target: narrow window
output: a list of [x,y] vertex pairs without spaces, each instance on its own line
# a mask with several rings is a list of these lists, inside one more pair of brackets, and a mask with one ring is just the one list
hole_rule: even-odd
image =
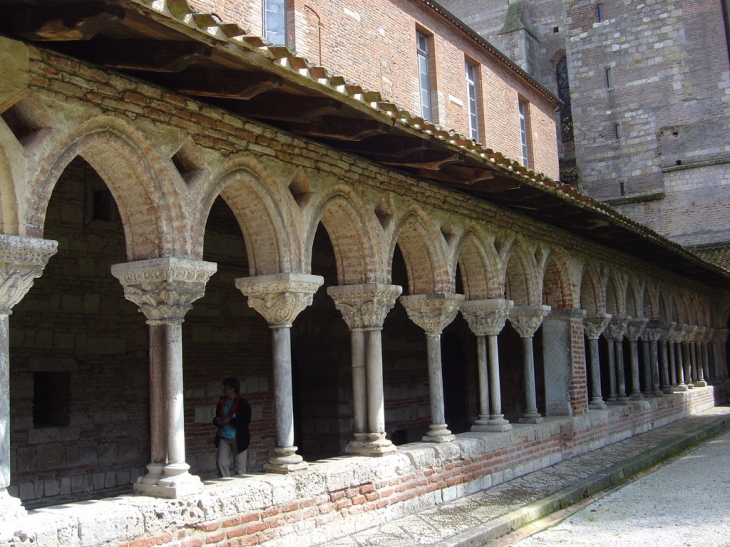
[[614,124],[615,139],[618,140],[622,139],[621,138],[621,127],[619,123],[618,123]]
[[606,82],[607,88],[611,89],[613,87],[612,74],[611,68],[606,68]]
[[263,0],[264,16],[264,33],[267,41],[275,45],[286,45],[286,17],[285,0]]
[[429,37],[417,30],[417,49],[419,76],[419,80],[421,107],[421,115],[424,120],[433,121],[433,114],[432,103],[429,46]]
[[618,184],[620,184],[620,196],[622,196],[622,197],[626,195],[626,190],[625,183],[626,182],[622,181]]
[[604,21],[604,11],[602,2],[597,4],[597,9],[596,13],[597,17],[597,21],[600,22]]
[[562,102],[559,110],[561,139],[563,143],[568,143],[574,141],[574,136],[572,115],[570,89],[567,67],[567,61],[566,57],[562,57],[557,64],[556,69],[556,74],[558,97]]
[[469,119],[469,124],[470,136],[474,141],[479,142],[479,122],[477,92],[477,70],[476,66],[466,61],[465,66],[467,89],[468,109]]
[[525,101],[520,100],[518,104],[520,125],[521,149],[521,156],[522,154],[521,162],[523,166],[530,168],[529,153],[528,114],[528,106]]
[[34,372],[33,406],[33,427],[53,427],[68,426],[70,422],[70,372]]

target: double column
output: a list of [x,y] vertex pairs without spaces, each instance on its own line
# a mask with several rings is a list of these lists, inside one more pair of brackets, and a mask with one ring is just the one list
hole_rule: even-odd
[[539,423],[544,420],[537,409],[536,386],[533,347],[533,336],[541,324],[544,318],[551,310],[550,306],[535,305],[513,306],[508,318],[511,324],[523,341],[523,367],[525,400],[526,406],[525,411],[519,421],[521,423]]
[[[590,390],[591,398],[589,404],[589,409],[606,409],[606,404],[602,397],[599,350],[598,343],[598,339],[607,327],[612,316],[609,314],[592,314],[584,317],[583,322],[585,335],[589,342],[589,347],[590,369],[591,373],[590,382]],[[615,394],[615,373],[610,384],[612,393]]]
[[627,328],[629,318],[624,316],[614,316],[610,320],[604,331],[604,336],[608,342],[609,369],[610,393],[608,399],[608,403],[624,403],[628,401],[625,378],[623,350],[623,341]]
[[673,392],[673,386],[677,385],[676,369],[672,338],[676,323],[672,322],[663,322],[660,326],[659,351],[661,367],[661,383],[660,388],[663,393],[668,394]]
[[217,267],[214,263],[170,257],[113,265],[111,271],[123,286],[125,298],[138,305],[140,311],[147,317],[150,339],[150,426],[151,462],[147,465],[148,473],[134,485],[135,492],[162,497],[174,498],[203,491],[200,478],[189,473],[190,466],[186,463],[183,402],[183,368],[182,325],[185,315],[192,307],[192,303],[203,296],[208,279],[215,273]]
[[324,281],[323,277],[294,273],[282,273],[236,279],[236,286],[248,299],[248,305],[261,314],[268,323],[272,333],[272,346],[276,435],[276,445],[273,455],[264,466],[265,471],[284,474],[305,469],[309,466],[300,455],[296,454],[297,448],[294,444],[294,427],[292,391],[291,346],[290,330],[293,322],[302,310],[311,305],[314,294]]
[[[461,306],[461,312],[470,328],[477,338],[479,391],[480,397],[480,406],[479,417],[471,427],[471,431],[488,432],[499,432],[511,430],[512,426],[504,417],[501,411],[501,394],[497,337],[504,327],[510,311],[514,304],[512,300],[494,299],[465,301]],[[491,396],[491,413],[490,410],[490,394]]]
[[429,430],[422,440],[430,442],[448,442],[455,438],[448,429],[445,419],[440,337],[443,329],[453,321],[464,299],[464,295],[449,293],[434,293],[402,296],[398,299],[404,307],[410,319],[425,331],[427,340],[428,366],[431,418]]
[[328,287],[327,292],[334,301],[336,307],[341,313],[351,332],[351,355],[353,388],[354,438],[345,449],[347,453],[378,456],[396,453],[396,447],[385,436],[385,420],[381,331],[387,313],[391,310],[402,290],[400,286],[373,283],[371,284],[335,286]]
[[661,322],[657,320],[653,320],[648,322],[642,334],[642,340],[645,348],[644,355],[645,385],[644,393],[656,396],[662,396],[663,392],[661,388],[662,381],[660,377],[660,370],[658,348],[658,343],[662,335]]
[[640,386],[639,357],[638,348],[638,340],[641,336],[649,319],[641,318],[630,318],[627,324],[626,336],[630,343],[630,351],[631,373],[632,387],[630,399],[635,400],[640,400],[644,398]]
[[10,483],[10,434],[9,351],[9,317],[13,308],[31,288],[36,278],[40,277],[50,257],[56,253],[57,241],[16,236],[0,235],[0,514],[5,522],[10,522],[26,513],[19,499],[9,495],[8,490]]

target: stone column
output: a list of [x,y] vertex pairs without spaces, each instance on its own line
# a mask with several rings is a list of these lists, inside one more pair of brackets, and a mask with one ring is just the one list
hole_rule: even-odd
[[678,385],[676,386],[677,391],[688,391],[688,386],[685,380],[685,376],[683,360],[683,346],[682,341],[685,335],[685,329],[686,325],[678,324],[676,328],[671,334],[674,348],[674,352],[676,355],[676,368]]
[[714,368],[711,364],[711,358],[709,345],[714,337],[714,329],[707,327],[702,342],[702,357],[705,379],[708,382],[717,378],[714,374]]
[[111,272],[123,285],[125,298],[139,306],[139,310],[147,317],[147,323],[150,327],[150,385],[151,459],[146,476],[140,477],[134,487],[135,492],[161,497],[174,498],[203,491],[199,477],[191,475],[185,459],[185,442],[183,400],[183,374],[182,325],[185,315],[192,307],[192,303],[203,296],[208,279],[215,273],[217,266],[213,263],[173,257],[169,257],[112,265]]
[[639,400],[643,399],[640,386],[639,371],[638,346],[638,340],[646,326],[648,319],[642,318],[631,318],[628,323],[626,337],[630,340],[632,391],[629,397],[633,400]]
[[[501,393],[497,336],[503,329],[511,308],[515,305],[512,300],[494,299],[486,300],[470,300],[463,303],[460,309],[472,331],[476,335],[478,343],[478,369],[480,397],[480,412],[479,417],[471,427],[471,431],[479,431],[498,432],[511,430],[512,426],[504,417],[501,411]],[[490,393],[491,395],[491,415],[490,412]]]
[[400,286],[372,283],[370,284],[334,286],[328,287],[327,292],[334,301],[336,307],[341,313],[351,332],[352,343],[351,354],[353,388],[354,438],[345,449],[347,453],[378,456],[396,453],[396,447],[385,436],[384,390],[383,385],[381,331],[387,313],[391,310],[402,290]]
[[667,394],[672,392],[672,386],[676,385],[676,376],[673,349],[671,352],[671,367],[667,348],[671,349],[670,337],[676,323],[672,322],[664,322],[660,324],[659,353],[659,357],[661,368],[661,372],[660,389],[663,393]]
[[704,365],[702,358],[702,348],[707,327],[703,326],[696,329],[693,339],[693,366],[696,380],[695,385],[697,387],[706,387],[707,383],[705,378]]
[[431,424],[427,433],[423,440],[430,442],[448,442],[455,438],[448,429],[445,420],[440,338],[442,330],[453,321],[464,299],[464,295],[449,293],[435,293],[403,296],[398,299],[404,307],[410,319],[425,331],[427,339],[428,365],[431,415]]
[[609,342],[609,348],[613,346],[613,355],[615,367],[615,374],[617,389],[617,394],[615,399],[609,397],[609,404],[614,402],[622,404],[628,401],[626,390],[625,373],[625,366],[623,352],[623,339],[626,333],[629,318],[625,316],[615,316],[609,321],[604,334]]
[[240,278],[235,281],[236,286],[248,299],[248,305],[262,315],[269,325],[272,333],[276,445],[273,455],[264,467],[265,471],[284,474],[305,469],[309,466],[296,452],[297,448],[294,444],[294,425],[293,410],[290,330],[293,322],[299,314],[312,303],[314,293],[324,282],[323,277],[297,273],[280,273]]
[[651,395],[658,396],[662,396],[663,392],[660,388],[661,384],[658,351],[658,342],[662,335],[661,324],[659,321],[655,320],[649,322],[641,337],[648,346],[648,360],[647,367],[649,371],[648,378],[649,387],[648,391]]
[[[590,386],[591,398],[588,408],[595,409],[606,409],[606,403],[603,401],[601,389],[600,364],[598,341],[599,337],[607,327],[612,316],[609,314],[594,314],[586,316],[583,320],[585,336],[589,341],[590,368],[591,372]],[[612,376],[611,388],[613,396],[616,397],[615,386],[615,372]]]
[[688,388],[692,389],[695,387],[693,383],[694,380],[692,372],[691,357],[691,343],[694,333],[698,327],[684,324],[682,334],[682,356],[684,377]]
[[537,410],[533,346],[533,335],[540,326],[544,318],[552,309],[548,306],[536,305],[514,306],[508,318],[513,327],[522,339],[523,345],[523,354],[524,384],[526,407],[525,412],[519,420],[520,423],[539,423],[544,420]]
[[0,235],[0,514],[5,522],[11,522],[27,513],[19,500],[8,493],[11,478],[10,471],[10,439],[11,429],[10,425],[9,356],[9,318],[15,305],[23,298],[33,285],[35,279],[41,276],[48,261],[57,251],[57,241],[20,236]]
[[642,378],[642,394],[646,397],[652,396],[652,366],[650,352],[650,341],[645,338],[647,334],[645,329],[642,333],[641,337],[637,344],[641,349],[640,370]]

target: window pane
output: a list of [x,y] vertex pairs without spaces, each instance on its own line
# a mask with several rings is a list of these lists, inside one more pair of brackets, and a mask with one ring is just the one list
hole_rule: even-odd
[[529,162],[529,147],[527,127],[527,111],[525,103],[519,100],[518,106],[520,122],[520,131],[522,154],[521,162],[523,166],[530,167]]
[[276,45],[286,45],[286,19],[285,0],[264,0],[264,20],[266,40]]
[[417,31],[417,51],[419,75],[419,80],[421,107],[421,115],[425,120],[432,121],[431,92],[431,87],[427,37]]
[[470,137],[477,142],[479,140],[478,125],[478,112],[477,93],[476,70],[475,66],[468,63],[466,63],[466,70],[467,92],[469,120]]

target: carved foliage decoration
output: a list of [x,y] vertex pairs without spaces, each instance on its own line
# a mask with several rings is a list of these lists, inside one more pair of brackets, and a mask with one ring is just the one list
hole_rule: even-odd
[[425,294],[401,296],[399,300],[404,307],[410,319],[424,330],[427,335],[439,336],[443,329],[453,321],[464,299],[464,295],[451,293],[435,293],[431,294]]
[[40,277],[50,257],[57,252],[57,241],[17,236],[0,235],[0,314],[12,314],[12,309],[25,295],[32,286],[36,278]]
[[587,338],[597,340],[607,327],[612,316],[609,314],[591,314],[593,315],[588,315],[583,319],[584,331]]
[[605,329],[604,334],[607,340],[616,342],[621,341],[626,333],[627,325],[629,318],[625,317],[613,317],[609,322]]
[[324,282],[323,277],[303,274],[284,273],[242,278],[236,279],[236,286],[248,299],[248,305],[262,315],[272,328],[289,328],[299,313],[312,303],[313,295]]
[[371,284],[334,286],[328,287],[327,291],[334,301],[337,309],[341,312],[346,323],[351,330],[360,329],[372,330],[381,328],[388,313],[394,305],[396,300],[403,290],[401,286],[373,283]]
[[461,312],[473,333],[477,336],[497,336],[503,329],[510,312],[514,304],[512,300],[496,299],[484,299],[482,300],[469,300],[464,302],[460,308]]
[[633,318],[628,321],[627,325],[626,336],[629,340],[633,341],[637,341],[642,334],[647,325],[648,319],[640,318]]
[[512,309],[509,315],[509,320],[511,324],[521,338],[529,338],[533,336],[542,323],[543,319],[552,309],[548,306],[517,306]]

